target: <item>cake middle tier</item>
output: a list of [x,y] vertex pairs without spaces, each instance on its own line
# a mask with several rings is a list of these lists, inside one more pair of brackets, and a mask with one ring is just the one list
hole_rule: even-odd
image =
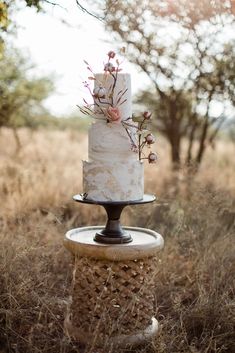
[[144,189],[144,172],[143,163],[138,160],[124,161],[90,161],[92,162],[83,161],[83,189],[87,199],[98,201],[134,201],[143,199]]
[[123,163],[130,161],[136,161],[138,157],[138,154],[132,151],[132,144],[135,143],[136,145],[136,137],[134,133],[134,128],[129,130],[129,135],[121,123],[108,123],[105,121],[99,121],[99,120],[91,124],[88,133],[88,161],[100,161],[104,162],[113,161],[119,161]]

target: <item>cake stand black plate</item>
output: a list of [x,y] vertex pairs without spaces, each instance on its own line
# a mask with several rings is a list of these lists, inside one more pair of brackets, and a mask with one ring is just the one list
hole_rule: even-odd
[[106,211],[107,215],[107,222],[105,228],[95,234],[94,240],[100,243],[115,244],[128,243],[132,241],[131,235],[122,228],[120,221],[121,214],[124,208],[129,205],[138,205],[143,204],[150,203],[156,200],[156,197],[153,195],[145,194],[141,200],[129,201],[95,201],[87,199],[83,194],[79,194],[72,197],[77,202],[83,203],[85,204],[100,205],[104,207]]

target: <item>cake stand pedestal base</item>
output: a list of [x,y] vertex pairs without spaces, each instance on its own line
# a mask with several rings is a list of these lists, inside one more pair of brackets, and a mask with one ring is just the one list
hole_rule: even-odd
[[68,335],[79,341],[88,345],[90,349],[102,347],[103,352],[110,351],[116,347],[124,347],[138,345],[150,340],[158,331],[158,323],[154,316],[155,309],[154,288],[158,266],[158,259],[157,254],[163,247],[163,239],[161,235],[151,230],[133,227],[123,227],[124,231],[131,236],[132,242],[117,244],[98,243],[95,238],[95,234],[99,234],[103,230],[102,226],[73,229],[66,233],[64,243],[66,248],[75,255],[75,264],[71,300],[65,321],[65,329]]

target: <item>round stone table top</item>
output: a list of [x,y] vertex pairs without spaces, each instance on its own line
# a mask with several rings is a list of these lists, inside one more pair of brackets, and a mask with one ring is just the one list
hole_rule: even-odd
[[94,239],[95,234],[103,229],[103,226],[91,226],[89,227],[84,227],[72,229],[65,234],[64,243],[65,247],[74,254],[79,256],[90,257],[97,259],[101,259],[117,261],[128,260],[135,260],[155,256],[157,252],[163,248],[164,242],[162,236],[158,233],[149,229],[134,227],[124,227],[124,230],[131,234],[133,241],[125,244],[105,244],[96,242]]

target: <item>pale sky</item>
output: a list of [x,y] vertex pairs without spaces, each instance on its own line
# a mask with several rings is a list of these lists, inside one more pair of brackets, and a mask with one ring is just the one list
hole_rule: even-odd
[[[83,60],[87,60],[95,72],[101,72],[103,69],[103,63],[106,59],[106,55],[109,50],[116,50],[123,45],[113,42],[111,34],[105,31],[101,22],[82,12],[76,5],[74,0],[61,0],[60,3],[66,6],[66,11],[58,7],[48,6],[46,14],[39,13],[29,8],[18,12],[16,16],[17,23],[20,27],[18,31],[17,37],[14,41],[14,45],[19,48],[23,48],[37,67],[34,73],[45,75],[53,73],[57,75],[56,86],[57,92],[47,100],[45,104],[54,114],[61,115],[68,113],[77,109],[75,105],[81,103],[83,97],[87,98],[82,82],[88,77],[89,73]],[[132,79],[132,91],[134,95],[148,80],[143,73],[138,73],[137,69],[131,64],[126,61],[122,65],[125,72],[130,72]],[[71,27],[63,24],[58,18],[64,19]]]

